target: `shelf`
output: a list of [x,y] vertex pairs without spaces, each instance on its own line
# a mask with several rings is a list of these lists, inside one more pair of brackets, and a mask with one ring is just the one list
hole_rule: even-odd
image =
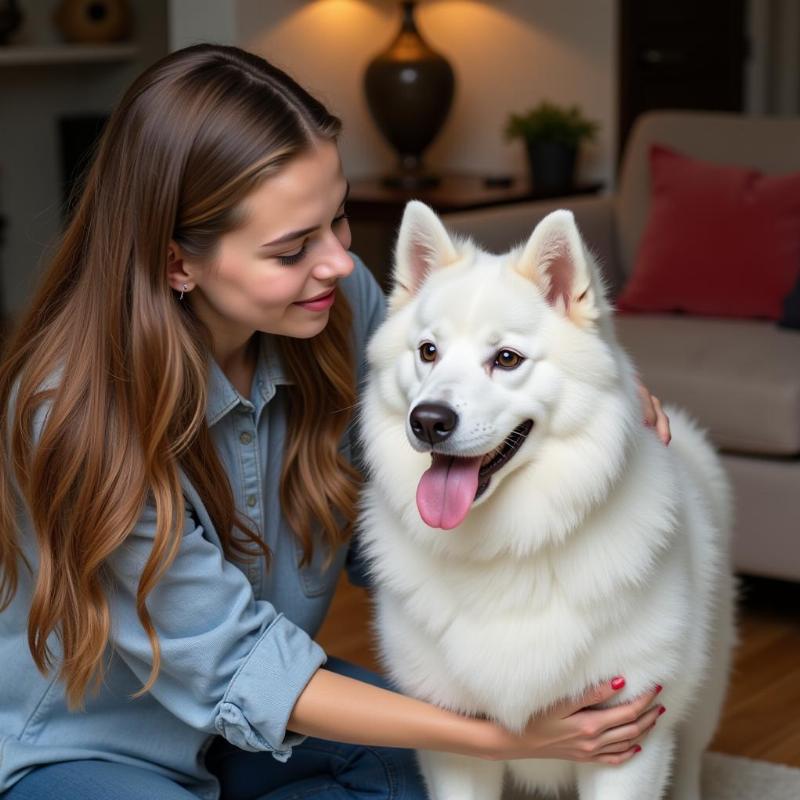
[[109,44],[64,44],[42,45],[0,45],[0,67],[7,66],[92,63],[122,61],[134,58],[139,52],[138,45],[130,43],[113,43]]

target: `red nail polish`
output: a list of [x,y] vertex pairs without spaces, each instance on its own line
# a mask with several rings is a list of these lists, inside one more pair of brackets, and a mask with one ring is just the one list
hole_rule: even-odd
[[659,711],[659,716],[665,713],[666,709],[664,706],[660,706]]
[[634,748],[634,752],[637,753],[641,752],[642,749],[641,746],[637,745]]
[[663,689],[663,686],[659,684],[656,684],[655,690],[656,688],[656,694],[660,693]]
[[625,686],[625,678],[619,676],[612,679],[611,683],[611,687],[615,690],[619,690]]

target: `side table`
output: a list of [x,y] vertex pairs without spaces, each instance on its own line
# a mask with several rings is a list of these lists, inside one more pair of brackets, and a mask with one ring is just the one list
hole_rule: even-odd
[[352,249],[360,256],[375,275],[384,290],[388,291],[391,277],[393,250],[404,207],[410,199],[422,200],[440,214],[559,197],[598,193],[605,187],[602,182],[580,183],[563,192],[544,191],[533,186],[528,178],[516,177],[504,180],[475,174],[452,173],[444,175],[438,186],[414,190],[387,187],[379,178],[365,178],[352,180],[347,208],[353,239]]

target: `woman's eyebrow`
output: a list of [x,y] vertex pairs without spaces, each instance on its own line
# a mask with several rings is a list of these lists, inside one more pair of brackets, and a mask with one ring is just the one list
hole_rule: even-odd
[[[268,247],[289,242],[307,235],[317,230],[320,226],[315,226],[307,228],[289,232],[272,241],[260,246],[262,247]],[[346,202],[350,192],[350,182],[347,181],[343,198],[339,205],[340,206]]]
[[317,230],[319,226],[312,227],[290,232],[270,242],[261,245],[261,247],[268,247],[289,242],[302,237]]

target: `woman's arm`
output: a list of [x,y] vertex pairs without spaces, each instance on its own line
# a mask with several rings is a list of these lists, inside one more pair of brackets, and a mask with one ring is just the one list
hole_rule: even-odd
[[578,699],[563,702],[533,720],[522,734],[515,734],[486,719],[463,716],[428,703],[323,669],[318,669],[299,697],[288,720],[287,730],[336,741],[375,746],[390,746],[451,752],[493,760],[520,758],[553,758],[619,764],[636,754],[638,742],[654,723],[660,712],[660,706],[649,707],[659,690],[649,692],[630,702],[608,709],[596,710],[585,707],[606,701],[623,687],[612,688],[610,682],[591,689]]
[[[160,672],[148,694],[173,715],[195,729],[223,735],[228,741],[242,749],[272,751],[284,761],[303,737],[286,734],[286,721],[299,695],[326,658],[322,648],[269,602],[256,599],[247,577],[239,567],[225,558],[212,529],[200,524],[188,499],[184,507],[184,524],[177,556],[148,597],[147,604],[160,643]],[[149,637],[138,619],[136,599],[141,572],[152,550],[156,527],[156,509],[148,502],[132,532],[107,561],[110,582],[109,605],[114,624],[110,640],[115,653],[144,685],[150,675],[153,659]],[[187,482],[183,489],[190,497],[194,490]]]

